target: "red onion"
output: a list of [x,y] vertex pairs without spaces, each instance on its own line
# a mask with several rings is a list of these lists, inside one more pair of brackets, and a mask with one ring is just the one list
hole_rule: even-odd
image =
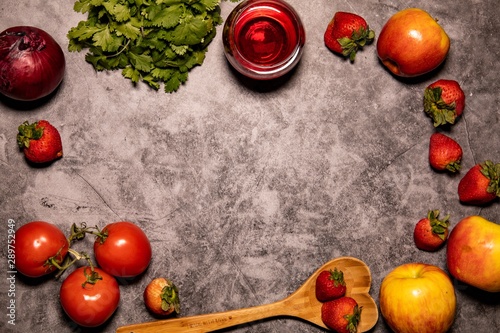
[[46,96],[53,92],[59,85],[63,79],[65,68],[65,58],[62,50],[58,43],[47,33],[39,28],[27,26],[19,26],[8,28],[0,34],[0,92],[6,96],[16,100],[25,101],[32,101]]

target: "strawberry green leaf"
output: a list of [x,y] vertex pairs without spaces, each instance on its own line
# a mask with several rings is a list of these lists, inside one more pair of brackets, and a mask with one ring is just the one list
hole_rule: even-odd
[[455,161],[457,162],[452,162],[447,164],[445,168],[449,171],[453,173],[460,171],[462,167],[461,162],[462,161]]
[[500,163],[494,164],[491,160],[487,160],[481,164],[481,172],[485,177],[489,179],[489,184],[487,188],[487,192],[496,194],[497,197],[500,197]]
[[334,270],[329,270],[330,274],[329,279],[333,281],[334,282],[334,286],[336,287],[340,285],[344,286],[346,285],[345,282],[343,272],[335,267]]
[[339,38],[338,41],[342,49],[343,56],[348,57],[351,62],[354,62],[357,51],[362,48],[367,44],[373,42],[375,35],[375,31],[361,27],[358,31],[353,31],[350,38],[348,37]]
[[345,315],[344,318],[347,322],[347,324],[346,328],[349,333],[356,333],[359,322],[361,318],[362,307],[355,305],[353,312],[351,315]]
[[433,88],[426,88],[424,92],[424,111],[433,121],[434,127],[437,127],[448,124],[454,124],[457,116],[455,109],[455,102],[448,104],[442,99],[442,87],[435,87]]
[[429,210],[427,217],[430,222],[432,232],[442,239],[443,240],[447,239],[446,238],[446,231],[448,230],[449,224],[449,218],[450,216],[448,215],[442,219],[439,219],[439,214],[440,214],[439,210],[431,210],[430,212]]
[[31,140],[37,140],[41,138],[43,134],[43,127],[37,127],[38,123],[35,122],[30,125],[28,121],[24,121],[18,128],[17,141],[18,145],[21,149],[25,148],[29,148]]
[[162,301],[161,306],[162,310],[167,311],[169,310],[171,306],[173,306],[175,310],[176,313],[180,313],[180,304],[178,292],[178,288],[169,280],[167,280],[168,284],[167,286],[163,287],[160,297]]

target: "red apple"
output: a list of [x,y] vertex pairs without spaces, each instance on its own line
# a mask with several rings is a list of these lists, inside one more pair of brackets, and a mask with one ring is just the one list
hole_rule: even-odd
[[393,73],[398,76],[405,77],[415,77],[429,72],[437,68],[446,59],[450,46],[450,39],[444,30],[428,12],[418,8],[409,8],[400,11],[393,15],[386,23],[380,32],[377,42],[377,50],[378,56],[384,65]]
[[450,328],[454,320],[456,311],[456,297],[452,282],[448,275],[439,267],[422,263],[408,263],[397,267],[388,274],[382,281],[379,294],[381,312],[386,322],[394,332],[415,333],[444,333]]
[[492,292],[500,292],[500,225],[487,220],[480,216],[470,216],[461,220],[452,230],[449,237],[447,247],[447,264],[449,272],[458,280],[485,291]]

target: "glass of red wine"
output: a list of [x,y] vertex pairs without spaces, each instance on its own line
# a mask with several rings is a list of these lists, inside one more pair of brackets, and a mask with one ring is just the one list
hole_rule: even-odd
[[302,56],[305,39],[305,30],[297,13],[289,4],[282,0],[245,0],[234,8],[226,20],[223,30],[223,36],[224,52],[230,64],[240,73],[253,79],[262,80],[268,80],[280,77],[287,73],[296,66]]

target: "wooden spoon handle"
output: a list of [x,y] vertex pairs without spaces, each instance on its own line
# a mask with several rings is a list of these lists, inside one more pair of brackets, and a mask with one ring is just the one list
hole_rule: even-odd
[[115,333],[170,333],[174,332],[179,333],[198,333],[209,332],[259,320],[276,316],[285,315],[286,307],[283,301],[252,307],[222,312],[194,316],[188,317],[162,320],[124,326],[118,328]]

